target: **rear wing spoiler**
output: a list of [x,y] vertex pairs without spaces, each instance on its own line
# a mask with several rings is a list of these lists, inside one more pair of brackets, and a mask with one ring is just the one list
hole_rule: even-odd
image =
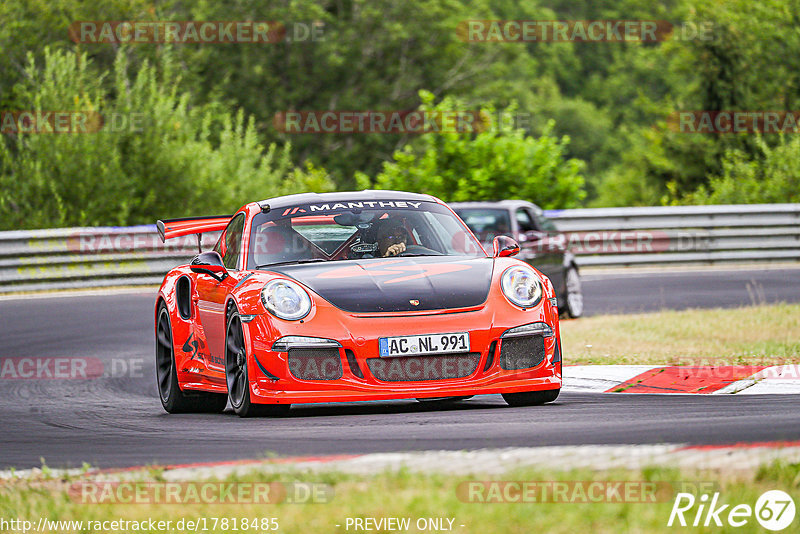
[[224,230],[230,221],[233,215],[226,215],[222,216],[213,216],[182,218],[159,220],[156,223],[157,228],[160,239],[164,242],[169,239],[186,235],[203,233]]

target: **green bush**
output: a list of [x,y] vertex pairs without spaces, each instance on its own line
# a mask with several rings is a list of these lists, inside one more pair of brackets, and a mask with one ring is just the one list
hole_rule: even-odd
[[105,80],[84,53],[45,50],[42,66],[30,54],[23,81],[14,88],[14,99],[25,110],[50,111],[79,111],[103,114],[105,125],[96,133],[57,134],[37,133],[10,135],[0,142],[0,229],[10,229],[86,225],[122,225],[154,222],[156,218],[231,212],[249,201],[312,189],[318,191],[334,189],[324,170],[308,166],[303,170],[292,166],[289,146],[281,148],[272,143],[266,150],[260,143],[252,119],[247,119],[242,111],[233,114],[219,105],[193,106],[189,95],[178,91],[179,82],[168,49],[159,55],[157,66],[145,61],[133,75],[123,48],[116,55],[112,80]]
[[[382,170],[375,179],[375,187],[382,189],[397,189],[432,194],[446,201],[491,200],[518,198],[532,201],[545,208],[569,208],[578,207],[585,194],[582,174],[583,162],[576,159],[565,159],[564,155],[569,139],[565,136],[559,140],[549,134],[554,126],[552,122],[540,138],[528,137],[522,129],[505,128],[496,124],[486,128],[478,128],[478,133],[464,132],[432,133],[422,134],[393,155],[393,160],[384,164]],[[434,106],[432,93],[420,92],[423,111],[443,112],[467,109],[449,97]],[[369,179],[360,173],[357,178],[361,186],[369,186]],[[481,112],[496,117],[500,114],[484,108]],[[515,108],[505,109],[505,114],[514,114]]]
[[737,204],[760,203],[785,203],[800,202],[800,138],[794,136],[787,142],[785,137],[781,139],[781,143],[772,149],[760,136],[757,142],[759,154],[752,156],[741,150],[731,150],[726,152],[722,160],[723,171],[721,175],[710,177],[708,186],[702,186],[696,191],[682,198],[680,203],[693,204]]

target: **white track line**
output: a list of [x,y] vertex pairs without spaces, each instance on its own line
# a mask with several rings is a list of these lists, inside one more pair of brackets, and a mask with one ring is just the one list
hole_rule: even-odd
[[744,394],[800,394],[800,365],[782,365],[768,367],[750,377],[733,383],[715,392],[715,394],[735,393]]

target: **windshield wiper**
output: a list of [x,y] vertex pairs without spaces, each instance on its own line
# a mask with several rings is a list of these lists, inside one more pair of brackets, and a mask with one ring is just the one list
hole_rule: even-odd
[[266,269],[272,267],[284,265],[295,264],[303,264],[330,261],[322,258],[307,258],[304,259],[285,261],[268,264],[260,265],[256,267],[256,270]]

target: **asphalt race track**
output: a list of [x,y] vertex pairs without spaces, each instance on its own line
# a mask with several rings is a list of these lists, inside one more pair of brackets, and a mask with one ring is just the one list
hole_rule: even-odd
[[775,268],[762,270],[733,270],[705,269],[686,271],[639,272],[603,275],[588,274],[583,277],[584,293],[586,304],[586,315],[649,312],[667,309],[678,310],[692,308],[736,307],[757,304],[769,304],[779,302],[800,303],[800,268],[786,269]]
[[[408,401],[297,407],[286,418],[243,420],[232,414],[170,416],[163,412],[156,393],[153,354],[153,292],[147,291],[99,296],[60,296],[0,300],[0,323],[3,332],[0,357],[89,357],[101,359],[113,376],[88,380],[0,380],[0,468],[40,466],[42,457],[50,467],[80,466],[84,461],[103,468],[151,463],[183,463],[260,457],[272,452],[284,455],[318,455],[436,449],[464,449],[546,445],[670,443],[709,444],[800,439],[800,413],[796,396],[666,396],[563,393],[556,403],[542,407],[508,408],[499,396],[480,396],[449,409]],[[800,268],[753,271],[743,270],[586,276],[584,286],[588,314],[647,311],[693,307],[737,306],[760,302],[800,302]]]

